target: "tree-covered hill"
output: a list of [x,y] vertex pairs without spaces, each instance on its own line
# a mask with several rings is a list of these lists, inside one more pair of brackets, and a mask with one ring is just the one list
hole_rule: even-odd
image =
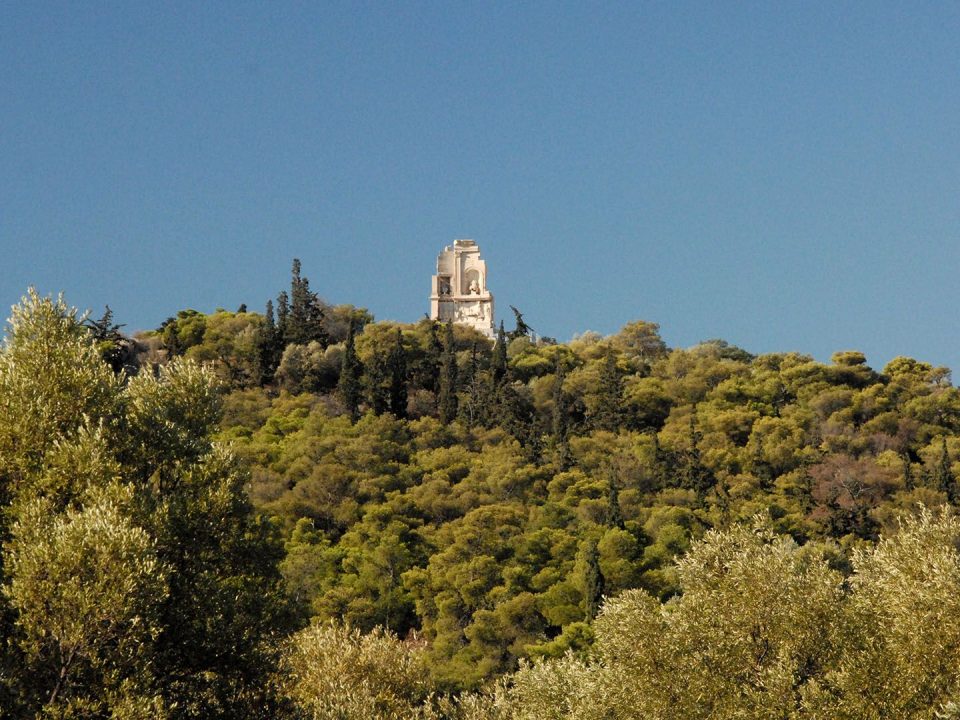
[[838,568],[848,568],[852,549],[895,529],[899,515],[957,500],[954,460],[960,453],[960,396],[947,370],[901,356],[877,372],[858,351],[839,352],[828,365],[796,352],[757,356],[717,339],[689,348],[667,348],[653,323],[636,321],[609,338],[588,333],[564,344],[531,338],[523,325],[491,342],[467,328],[423,320],[415,324],[377,323],[361,309],[328,306],[317,298],[295,264],[291,289],[278,297],[279,314],[182,312],[161,330],[180,354],[210,362],[229,387],[221,434],[251,466],[250,498],[282,528],[286,542],[283,574],[305,617],[342,620],[366,632],[380,625],[404,636],[416,629],[427,643],[434,680],[446,689],[470,688],[516,667],[517,660],[587,650],[592,640],[591,622],[604,598],[638,587],[665,601],[680,590],[674,563],[707,530],[728,528],[761,512],[771,517],[772,528],[802,544],[822,546]]
[[2,518],[0,705],[10,717],[615,718],[769,717],[949,717],[960,688],[960,613],[960,528],[948,508],[959,501],[955,460],[960,454],[960,396],[947,370],[902,357],[875,371],[857,351],[838,352],[827,365],[797,353],[755,355],[716,339],[690,348],[667,348],[653,323],[636,321],[609,337],[588,333],[565,343],[531,337],[524,324],[491,340],[455,324],[376,322],[364,309],[323,303],[295,264],[291,286],[261,313],[182,310],[154,332],[126,339],[110,319],[84,322],[61,302],[30,295],[15,311],[0,358],[0,495]]

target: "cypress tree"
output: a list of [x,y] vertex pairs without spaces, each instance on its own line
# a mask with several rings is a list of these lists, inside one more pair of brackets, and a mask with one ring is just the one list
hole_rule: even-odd
[[464,402],[460,403],[458,411],[460,416],[468,427],[472,427],[475,423],[480,421],[484,413],[484,380],[480,368],[476,344],[475,341],[471,347],[471,353],[470,358],[459,379],[460,386],[464,389],[465,395]]
[[569,417],[568,397],[563,389],[565,374],[559,352],[556,358],[552,419],[551,428],[557,451],[557,462],[561,471],[569,469],[571,462],[568,439]]
[[345,348],[342,360],[340,377],[338,383],[338,394],[353,422],[358,419],[362,388],[361,382],[362,366],[356,352],[354,344],[354,324],[352,319],[349,324]]
[[[305,313],[303,338],[305,342],[318,342],[325,350],[329,343],[329,335],[325,326],[325,312],[322,303],[317,295],[307,290],[307,304]],[[308,288],[307,282],[304,278],[304,287]]]
[[273,303],[268,299],[266,303],[264,324],[258,329],[256,340],[258,372],[260,386],[268,384],[273,380],[275,372],[279,363],[283,348],[275,322]]
[[523,447],[526,461],[533,464],[541,464],[543,451],[542,436],[548,432],[547,424],[537,421],[532,403],[517,388],[521,386],[505,379],[496,386],[494,395],[493,424],[510,433]]
[[909,453],[905,451],[901,456],[902,462],[904,490],[912,490],[914,487],[914,481]]
[[582,592],[585,620],[592,621],[596,616],[600,608],[605,585],[599,564],[599,555],[596,540],[589,538],[583,542],[580,552]]
[[593,428],[615,432],[619,429],[622,421],[622,399],[623,385],[621,375],[616,363],[616,359],[612,350],[608,350],[599,376],[598,385],[597,407],[593,415]]
[[943,492],[947,495],[948,501],[952,504],[957,504],[958,498],[957,485],[952,470],[952,465],[947,446],[946,437],[941,437],[941,451],[937,466],[935,470],[935,481],[937,489]]
[[287,341],[298,344],[306,344],[313,341],[319,342],[325,349],[329,343],[329,338],[324,325],[324,313],[322,304],[317,294],[310,290],[308,278],[301,276],[301,265],[300,260],[295,258],[292,266],[289,317],[289,323],[287,329]]
[[179,341],[177,320],[173,317],[168,317],[161,326],[161,337],[164,345],[168,353],[168,358],[171,359],[182,354],[182,352]]
[[765,460],[762,436],[757,435],[755,448],[752,459],[752,472],[757,479],[760,489],[767,491],[773,486],[774,474],[773,469],[769,463]]
[[654,465],[652,475],[653,487],[658,490],[672,486],[671,479],[674,475],[675,469],[674,455],[663,449],[660,443],[657,431],[652,431]]
[[721,526],[728,526],[730,519],[730,487],[728,481],[721,479],[714,484],[715,491],[716,507],[720,510]]
[[420,365],[419,376],[419,385],[424,389],[438,394],[439,388],[439,381],[441,370],[441,363],[443,352],[443,346],[439,338],[437,322],[430,320],[426,342],[426,346],[423,359]]
[[526,445],[530,435],[532,420],[528,409],[512,383],[503,381],[496,389],[496,411],[495,423],[515,437],[521,444]]
[[566,439],[568,428],[568,400],[566,395],[563,390],[563,384],[565,380],[565,372],[558,353],[556,358],[554,390],[553,391],[553,401],[552,422],[551,426],[552,432],[558,442]]
[[305,331],[306,311],[307,299],[305,293],[305,287],[301,275],[301,261],[295,257],[292,262],[291,279],[289,325],[288,329],[290,342],[303,343],[303,338]]
[[682,483],[684,487],[694,490],[701,506],[705,504],[706,494],[714,484],[715,480],[709,469],[703,465],[699,448],[699,442],[702,436],[696,428],[695,416],[692,412],[689,423],[689,447],[684,460],[682,471]]
[[407,365],[401,330],[397,327],[396,336],[396,342],[389,359],[390,388],[389,395],[389,411],[399,419],[406,418],[408,396],[407,389]]
[[281,291],[278,295],[277,300],[277,319],[276,328],[278,335],[280,344],[285,347],[291,341],[289,337],[290,336],[289,299],[288,295],[285,291]]
[[480,361],[477,355],[477,344],[473,343],[470,347],[470,358],[460,372],[459,383],[464,392],[465,396],[458,409],[460,416],[469,428],[477,421],[480,411]]
[[608,488],[607,501],[608,509],[607,516],[609,525],[624,530],[625,526],[619,501],[619,488],[616,473],[612,468],[608,474]]
[[495,383],[504,379],[508,371],[507,342],[506,334],[504,328],[503,321],[501,320],[495,343],[491,367]]
[[457,393],[458,389],[458,370],[456,358],[455,345],[452,323],[448,322],[445,329],[445,344],[441,360],[438,409],[441,422],[446,423],[452,422],[457,415],[458,403]]
[[363,376],[368,406],[379,416],[390,409],[389,358],[375,353],[363,367]]
[[276,331],[276,327],[273,303],[271,299],[268,299],[266,303],[265,312],[265,327],[269,329],[272,334]]

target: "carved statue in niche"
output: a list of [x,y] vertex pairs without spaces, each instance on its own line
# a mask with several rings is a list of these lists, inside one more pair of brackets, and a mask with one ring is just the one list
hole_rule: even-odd
[[439,295],[444,296],[450,295],[451,291],[451,286],[448,278],[438,278],[438,285]]
[[480,287],[478,281],[474,278],[469,285],[469,294],[473,294],[478,295],[480,294]]

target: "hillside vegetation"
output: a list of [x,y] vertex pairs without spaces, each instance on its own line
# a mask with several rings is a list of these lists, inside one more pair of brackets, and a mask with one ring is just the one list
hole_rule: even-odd
[[458,325],[377,323],[365,310],[321,302],[295,263],[291,285],[264,313],[185,310],[135,341],[123,337],[110,318],[84,322],[62,302],[30,295],[15,310],[0,361],[0,500],[3,504],[1,706],[10,717],[605,718],[953,718],[960,679],[960,522],[949,508],[959,501],[955,461],[960,455],[960,396],[947,370],[902,357],[875,371],[857,351],[838,352],[828,365],[797,353],[755,355],[716,339],[687,349],[667,348],[653,323],[634,321],[609,338],[588,333],[564,344],[532,337],[522,318],[494,342]]

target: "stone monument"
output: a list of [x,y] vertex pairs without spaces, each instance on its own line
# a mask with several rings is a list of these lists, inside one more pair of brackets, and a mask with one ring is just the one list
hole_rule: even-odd
[[487,276],[486,263],[480,258],[478,245],[472,240],[458,239],[450,246],[446,246],[437,258],[437,274],[433,276],[430,300],[430,318],[443,322],[452,321],[473,327],[489,337],[494,337],[494,300],[486,285]]

